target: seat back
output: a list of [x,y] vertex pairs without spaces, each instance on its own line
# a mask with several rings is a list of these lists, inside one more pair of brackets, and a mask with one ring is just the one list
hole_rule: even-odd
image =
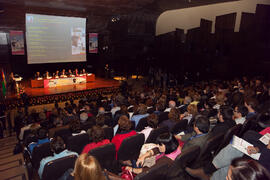
[[224,135],[225,134],[221,133],[217,135],[209,138],[201,150],[200,154],[201,155],[197,156],[197,160],[196,161],[197,165],[204,163],[207,161],[209,161],[212,157],[212,152],[216,150],[218,148],[219,144],[222,140],[224,136]]
[[134,179],[135,180],[151,180],[166,179],[168,168],[169,170],[169,164],[165,162],[161,162],[163,163],[158,163],[153,166],[148,170],[137,175]]
[[252,118],[248,119],[247,118],[243,125],[238,135],[240,136],[238,137],[242,137],[244,133],[248,131],[248,130],[252,130],[256,125],[257,124],[255,120]]
[[172,129],[171,131],[173,134],[177,134],[181,132],[186,130],[188,122],[188,121],[189,120],[186,119],[182,120],[176,123]]
[[42,180],[48,180],[57,179],[63,175],[68,169],[73,168],[74,168],[75,162],[77,158],[77,156],[75,155],[71,155],[51,161],[47,163],[44,167],[43,173],[42,176]]
[[123,140],[117,153],[118,160],[124,160],[122,161],[129,160],[137,160],[140,153],[141,148],[144,143],[144,134],[138,134],[127,138]]
[[136,130],[137,132],[141,131],[148,125],[147,121],[147,117],[140,119],[137,125]]
[[238,135],[242,127],[242,124],[239,124],[229,129],[225,134],[222,141],[219,145],[217,149],[214,154],[214,155],[218,154],[218,152],[226,146],[228,145],[231,140],[233,136],[234,135]]
[[85,134],[81,134],[74,136],[72,136],[68,137],[67,144],[66,142],[67,146],[67,149],[71,151],[76,152],[79,154],[81,153],[85,145],[87,145],[89,142],[89,137],[87,133],[83,133]]
[[174,162],[175,162],[175,164],[179,167],[184,168],[188,166],[190,164],[195,160],[197,156],[196,155],[200,154],[200,147],[198,146],[192,146],[192,147],[185,149],[187,150],[182,151],[180,155],[176,158]]
[[112,127],[105,127],[107,128],[103,128],[105,135],[105,139],[109,139],[111,141],[113,137],[113,134],[114,132]]
[[163,121],[168,119],[168,116],[169,112],[161,112],[158,117],[159,124]]
[[155,143],[158,136],[163,133],[168,132],[169,130],[167,126],[163,126],[165,127],[160,127],[156,129],[152,130],[147,139],[145,142],[146,143]]
[[68,137],[72,135],[72,134],[69,128],[62,128],[64,129],[60,129],[56,131],[55,130],[54,137],[55,137],[59,136],[62,137],[62,138],[66,144],[67,142]]
[[112,127],[113,123],[112,114],[111,112],[107,112],[103,115],[105,115],[105,122],[104,123],[109,126]]
[[44,158],[50,156],[54,155],[53,154],[53,152],[52,152],[50,147],[50,143],[49,142],[47,143],[42,144],[35,146],[37,147],[34,147],[32,154],[32,163],[34,168],[38,169],[40,165],[40,161]]
[[92,149],[88,154],[93,156],[98,160],[100,164],[103,169],[107,169],[109,172],[113,172],[117,173],[118,172],[116,159],[115,156],[116,152],[115,149],[115,145],[113,143],[109,143],[111,144],[108,144]]

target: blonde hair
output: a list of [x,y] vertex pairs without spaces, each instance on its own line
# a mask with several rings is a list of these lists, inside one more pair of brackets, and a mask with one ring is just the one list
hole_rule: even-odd
[[192,104],[188,105],[187,109],[188,113],[193,115],[193,116],[197,114],[198,113],[197,106],[195,104]]
[[106,179],[98,162],[94,157],[84,153],[85,154],[80,155],[76,161],[74,170],[72,174],[73,175],[75,180],[104,180]]

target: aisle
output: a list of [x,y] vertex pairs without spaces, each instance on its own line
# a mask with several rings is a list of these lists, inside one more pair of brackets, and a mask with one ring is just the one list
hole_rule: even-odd
[[0,179],[3,180],[28,180],[28,176],[27,171],[24,165],[24,159],[22,153],[15,155],[13,155],[13,151],[15,146],[18,141],[15,135],[1,139],[0,140]]

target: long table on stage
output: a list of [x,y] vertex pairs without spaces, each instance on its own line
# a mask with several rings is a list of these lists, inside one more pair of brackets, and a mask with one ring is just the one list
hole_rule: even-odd
[[36,80],[38,79],[31,80],[31,87],[34,88],[38,88],[51,87],[67,85],[78,84],[89,82],[91,82],[95,81],[95,75],[93,74],[87,74],[87,75],[72,77],[56,78],[48,79]]

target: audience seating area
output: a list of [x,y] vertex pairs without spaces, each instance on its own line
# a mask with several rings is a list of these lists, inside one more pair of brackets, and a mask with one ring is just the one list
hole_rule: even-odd
[[[240,138],[249,130],[259,131],[265,128],[259,124],[262,123],[268,127],[269,118],[264,121],[260,119],[261,115],[268,111],[268,106],[269,94],[260,100],[254,109],[256,110],[252,117],[248,117],[249,109],[243,117],[247,119],[242,123],[236,124],[229,128],[225,131],[214,134],[214,128],[220,124],[219,119],[220,108],[224,106],[232,108],[245,106],[247,107],[248,99],[253,98],[254,102],[259,100],[261,95],[255,95],[259,88],[246,86],[246,91],[239,94],[239,90],[234,88],[234,81],[221,82],[209,81],[207,86],[210,87],[208,94],[201,91],[205,89],[204,82],[200,82],[190,86],[183,85],[175,88],[170,92],[165,91],[161,89],[156,89],[155,92],[149,87],[139,92],[126,91],[101,94],[99,98],[94,100],[90,97],[81,99],[77,101],[65,101],[63,108],[55,107],[38,112],[34,111],[27,114],[23,111],[18,111],[15,116],[15,127],[20,131],[16,131],[19,142],[13,135],[14,143],[21,145],[24,149],[23,154],[12,155],[11,149],[15,146],[5,149],[1,147],[0,152],[0,156],[5,153],[10,153],[11,158],[19,159],[18,164],[21,169],[17,168],[16,173],[28,179],[54,179],[62,176],[69,168],[74,168],[74,164],[77,158],[75,155],[71,155],[51,161],[45,165],[41,178],[37,174],[42,159],[53,155],[51,148],[50,142],[43,143],[35,146],[31,154],[28,145],[32,142],[38,142],[37,132],[40,127],[48,129],[48,138],[62,137],[68,150],[80,154],[86,145],[93,142],[91,135],[92,128],[99,123],[100,116],[104,116],[103,121],[100,126],[104,131],[104,138],[111,141],[115,135],[122,132],[116,129],[117,120],[115,120],[116,114],[133,113],[129,118],[132,123],[131,130],[135,130],[138,134],[125,138],[122,142],[117,153],[114,143],[105,144],[89,151],[88,154],[96,157],[102,168],[116,175],[121,175],[121,167],[128,161],[135,162],[139,157],[142,146],[149,143],[156,143],[158,137],[162,134],[169,132],[173,135],[189,133],[193,131],[196,115],[204,116],[211,120],[211,128],[208,132],[209,136],[206,142],[200,147],[195,145],[182,151],[171,164],[164,162],[156,164],[147,170],[140,173],[135,177],[136,180],[153,179],[194,179],[185,171],[185,167],[196,168],[204,167],[208,163],[225,147],[229,144],[234,134]],[[153,128],[147,138],[141,131],[150,127],[149,118],[151,114],[157,114],[157,128]],[[9,162],[6,158],[0,158],[0,171],[9,174],[10,168],[6,170],[4,166],[13,166],[13,162]],[[134,117],[143,115],[141,107],[148,107],[147,115],[135,123]],[[79,131],[73,132],[74,122],[79,122]],[[169,119],[173,124],[171,129],[165,124]],[[176,112],[177,120],[173,121],[172,109]],[[251,97],[248,93],[248,88],[255,92]],[[190,107],[196,107],[196,113],[190,112]],[[157,109],[159,103],[163,104],[163,110]],[[236,100],[232,98],[237,95],[244,97]],[[236,121],[237,117],[233,115],[231,121]],[[167,108],[171,108],[170,112],[163,112]],[[1,142],[8,142],[7,138],[0,141]],[[23,131],[23,139],[19,138]],[[129,106],[133,107],[127,112]],[[152,101],[151,105],[146,103]],[[24,160],[27,167],[24,167]],[[88,117],[84,118],[85,113]],[[184,94],[182,97],[178,94]],[[3,166],[1,162],[6,163]],[[185,106],[185,110],[181,109]],[[180,144],[184,142],[179,141]],[[113,110],[117,107],[116,111]]]

